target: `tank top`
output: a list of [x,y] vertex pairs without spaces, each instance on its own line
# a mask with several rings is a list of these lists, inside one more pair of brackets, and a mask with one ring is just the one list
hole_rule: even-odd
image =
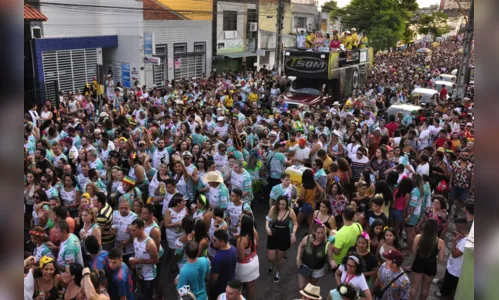
[[[138,278],[147,281],[151,281],[155,279],[157,274],[156,264],[137,264],[135,268]],[[137,238],[134,238],[134,251],[135,255],[134,259],[150,259],[151,257],[146,248],[147,241],[152,238],[148,237],[141,242],[139,242]]]
[[[329,221],[331,217],[331,215],[329,215],[326,221],[323,222],[324,226],[328,228],[330,230],[332,229],[330,223],[329,225]],[[316,216],[315,214],[314,219],[318,219],[319,211],[317,211]]]
[[[86,233],[86,237],[94,235],[92,233],[94,227],[99,226],[96,222],[95,224],[92,224],[85,232],[84,225],[83,226],[80,231],[80,236],[81,238],[81,233],[84,232]],[[81,247],[84,253],[89,254],[86,250],[85,242],[83,240],[81,243]]]
[[[48,296],[46,292],[45,295],[45,299],[50,300],[57,300],[59,296],[59,291],[57,287],[55,285],[55,276],[53,279],[53,287],[48,292]],[[36,290],[38,290],[34,293],[33,298],[36,298],[40,293],[38,284],[37,280],[35,280]]]
[[60,194],[63,204],[64,205],[66,206],[74,204],[76,200],[76,190],[74,187],[72,191],[68,191],[70,192],[65,191],[65,190],[63,186],[60,190]]
[[[245,256],[243,260],[244,261],[240,263],[242,264],[245,264],[250,263],[256,256],[257,258],[257,249],[256,242],[255,240],[251,243],[249,243],[248,248],[245,249]],[[254,248],[253,250],[251,249]]]
[[[177,213],[176,211],[171,208],[168,208],[169,212],[170,210],[171,218],[171,222],[174,223],[182,220],[186,215],[187,214],[186,209],[182,209],[181,211]],[[182,230],[180,227],[176,226],[177,227],[167,228],[166,229],[167,232],[172,232],[176,234],[180,233]]]
[[278,215],[275,220],[273,218],[272,221],[272,225],[277,228],[283,229],[284,228],[289,228],[290,220],[290,215],[289,211],[290,210],[286,211],[284,215],[281,219],[279,219]]
[[184,179],[184,175],[182,174],[180,175],[176,174],[174,178],[176,182],[176,187],[179,193],[181,193],[183,196],[189,200],[190,200],[188,194],[188,188],[186,180]]
[[322,269],[324,267],[326,260],[326,254],[325,250],[326,242],[322,241],[319,245],[314,245],[311,238],[309,237],[306,245],[301,259],[303,263],[310,268],[314,270]]
[[[157,228],[160,229],[159,225],[155,222],[152,223],[152,224],[144,228],[144,233],[145,231],[146,235],[150,236],[150,232],[153,228]],[[160,259],[163,256],[164,252],[164,250],[161,244],[160,243],[159,251],[158,255]]]
[[[137,180],[137,177],[135,173],[135,169],[136,165],[134,165],[129,171],[128,176],[134,179],[135,180]],[[148,183],[147,175],[144,167],[143,170],[143,174],[144,180],[142,184],[139,185],[143,185],[147,183]]]
[[25,189],[24,192],[25,204],[28,205],[33,205],[34,201],[33,196],[35,189],[35,185],[33,184],[30,189]]
[[214,257],[217,251],[214,247],[213,243],[214,233],[217,230],[222,227],[227,225],[226,221],[225,220],[223,221],[216,227],[215,219],[213,218],[212,217],[210,224],[209,230],[208,232],[210,239],[210,241],[208,249],[208,254],[213,257]]
[[416,254],[415,262],[419,263],[417,264],[421,264],[421,263],[430,265],[431,264],[437,264],[437,256],[439,252],[438,245],[438,239],[430,255],[428,256],[422,256],[420,253],[420,249],[418,244],[418,246]]

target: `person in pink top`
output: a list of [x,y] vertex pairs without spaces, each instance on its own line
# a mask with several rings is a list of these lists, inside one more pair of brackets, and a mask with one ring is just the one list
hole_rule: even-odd
[[340,42],[337,35],[335,34],[334,33],[333,38],[330,43],[330,46],[329,46],[331,50],[335,50],[335,51],[339,48],[341,43]]

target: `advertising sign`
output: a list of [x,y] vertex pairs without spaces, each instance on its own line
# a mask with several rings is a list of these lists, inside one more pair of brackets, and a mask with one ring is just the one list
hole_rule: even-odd
[[241,39],[236,39],[234,40],[218,40],[217,43],[217,54],[232,53],[242,52],[243,50],[243,40]]
[[148,33],[144,34],[144,54],[147,55],[152,55],[153,53],[153,35],[151,34],[146,34]]
[[158,57],[150,57],[144,56],[143,60],[145,64],[150,63],[160,65],[160,58]]
[[346,62],[351,62],[358,61],[359,59],[359,51],[357,50],[348,50],[346,56]]
[[122,63],[122,72],[121,70],[122,76],[122,83],[123,87],[128,88],[132,87],[131,86],[130,83],[130,64],[124,63]]
[[323,79],[328,79],[328,67],[329,53],[314,52],[302,51],[287,51],[288,56],[285,56],[285,61],[284,65],[285,69],[285,73],[289,76],[312,78]]

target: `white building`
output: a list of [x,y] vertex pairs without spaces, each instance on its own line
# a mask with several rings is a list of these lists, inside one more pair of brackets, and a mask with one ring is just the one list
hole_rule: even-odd
[[[143,67],[143,20],[142,11],[143,3],[139,1],[101,0],[74,0],[69,2],[60,0],[53,0],[49,2],[41,2],[37,8],[49,19],[41,25],[41,38],[34,39],[33,45],[36,79],[42,92],[42,98],[50,98],[56,95],[45,95],[45,83],[58,81],[59,89],[65,91],[83,89],[86,82],[91,82],[93,77],[99,75],[112,74],[115,82],[121,81],[125,88],[133,85],[134,78],[140,81],[144,78]],[[102,65],[101,73],[97,75],[97,65]],[[137,73],[132,75],[132,69]]]
[[192,20],[187,16],[168,9],[158,2],[147,0],[143,2],[145,7],[144,14],[144,35],[152,35],[154,44],[153,56],[160,58],[160,65],[154,64],[145,64],[145,78],[144,82],[150,87],[154,85],[163,85],[165,80],[169,80],[185,78],[199,77],[205,74],[209,75],[212,68],[212,20]]

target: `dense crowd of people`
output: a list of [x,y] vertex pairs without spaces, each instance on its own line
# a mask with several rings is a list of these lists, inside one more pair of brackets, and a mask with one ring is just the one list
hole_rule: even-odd
[[[260,261],[270,261],[268,272],[277,284],[291,247],[297,247],[296,274],[301,299],[322,299],[318,282],[327,275],[332,279],[328,299],[427,299],[431,282],[443,284],[437,296],[452,300],[460,276],[465,242],[473,220],[474,202],[468,199],[474,188],[474,89],[470,85],[463,100],[453,93],[439,97],[419,110],[388,115],[387,108],[396,103],[419,103],[410,93],[416,87],[434,87],[436,78],[457,68],[460,60],[459,40],[447,40],[429,56],[411,49],[377,56],[366,85],[355,89],[351,97],[328,106],[324,104],[312,107],[288,105],[280,95],[287,90],[288,80],[271,70],[214,74],[210,77],[165,81],[164,86],[150,88],[138,85],[126,90],[108,78],[100,102],[93,88],[66,94],[55,105],[49,100],[39,110],[35,104],[24,117],[25,295],[25,299],[192,299],[256,299],[256,281],[260,275]],[[436,279],[437,261],[445,262],[445,236],[452,240],[444,278]],[[257,254],[259,235],[266,236],[266,257]],[[177,275],[174,283],[159,280],[165,269]],[[165,285],[176,285],[177,295],[163,295]],[[255,226],[258,216],[265,215],[264,226]],[[259,209],[268,205],[268,212],[256,212],[257,204]],[[299,180],[292,178],[294,171],[301,174]]]

